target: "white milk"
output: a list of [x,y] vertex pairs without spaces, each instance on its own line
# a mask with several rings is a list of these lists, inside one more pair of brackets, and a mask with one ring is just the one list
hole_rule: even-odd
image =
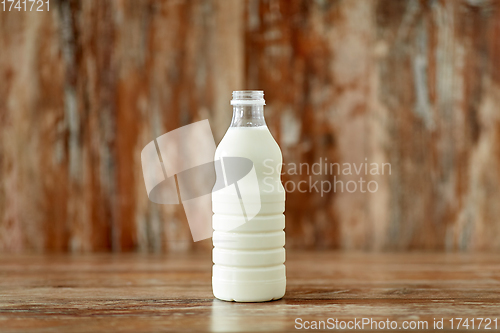
[[[271,170],[270,166],[282,165],[282,155],[279,147],[264,122],[264,126],[248,127],[230,127],[216,150],[215,160],[227,157],[244,157],[253,161],[260,192],[260,211],[246,223],[241,217],[231,213],[241,208],[241,201],[234,193],[225,188],[212,194],[214,240],[213,259],[214,264],[212,281],[214,296],[222,300],[242,302],[258,302],[279,299],[284,296],[286,284],[285,269],[285,234],[283,230],[285,226],[285,218],[283,214],[285,206],[285,193],[280,180],[280,170]],[[249,193],[250,185],[246,186],[244,180],[238,183],[242,198],[259,202],[259,193]],[[239,224],[243,224],[235,228]]]

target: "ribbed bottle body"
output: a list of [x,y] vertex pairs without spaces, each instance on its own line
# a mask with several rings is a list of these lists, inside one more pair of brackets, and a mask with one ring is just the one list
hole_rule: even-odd
[[[285,263],[285,218],[284,214],[285,204],[285,194],[280,177],[282,157],[279,147],[266,125],[253,127],[230,127],[216,150],[215,160],[224,161],[224,157],[241,157],[251,160],[255,177],[247,177],[237,182],[237,192],[230,186],[212,193],[213,223],[213,240],[214,244],[213,255],[213,275],[212,280],[214,296],[222,300],[244,302],[257,302],[278,299],[284,296],[286,286]],[[242,207],[251,212],[251,207],[261,207],[255,216],[241,216]],[[255,192],[255,181],[258,185],[258,193]]]

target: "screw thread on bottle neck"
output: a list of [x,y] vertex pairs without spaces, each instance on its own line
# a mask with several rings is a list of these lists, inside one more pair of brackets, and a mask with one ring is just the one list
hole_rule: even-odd
[[263,97],[264,95],[263,91],[253,91],[250,90],[246,91],[233,91],[233,99],[230,101],[233,106],[233,118],[230,127],[251,127],[266,126],[264,115],[264,109],[265,101]]

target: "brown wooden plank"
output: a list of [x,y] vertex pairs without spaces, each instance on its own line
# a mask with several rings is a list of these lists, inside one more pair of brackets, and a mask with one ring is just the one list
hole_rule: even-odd
[[[316,163],[322,161],[341,163],[391,163],[391,175],[365,177],[378,183],[377,194],[341,191],[324,194],[291,192],[287,197],[287,243],[290,248],[364,250],[431,250],[498,251],[500,247],[500,112],[500,1],[399,1],[387,0],[323,1],[292,0],[206,1],[112,1],[53,1],[50,12],[0,12],[0,252],[76,252],[109,251],[169,252],[211,247],[209,241],[193,244],[182,206],[153,205],[146,197],[139,157],[141,149],[155,137],[196,120],[209,119],[216,141],[222,138],[231,118],[230,93],[238,89],[265,89],[267,122],[282,148],[285,163]],[[295,187],[301,181],[358,181],[357,175],[286,175],[282,179]]]
[[432,325],[434,318],[445,318],[445,328],[449,326],[448,319],[456,317],[476,318],[481,317],[497,318],[500,299],[500,261],[496,254],[436,254],[432,253],[384,254],[372,254],[329,252],[287,252],[287,291],[284,299],[274,302],[241,304],[215,300],[211,293],[211,262],[209,253],[201,252],[188,255],[101,255],[1,256],[0,261],[0,320],[3,332],[28,331],[32,332],[53,331],[73,332],[130,331],[288,331],[294,329],[295,318],[306,320],[326,320],[330,318],[345,320],[368,318],[375,320],[395,320],[400,326],[404,320],[426,320]]

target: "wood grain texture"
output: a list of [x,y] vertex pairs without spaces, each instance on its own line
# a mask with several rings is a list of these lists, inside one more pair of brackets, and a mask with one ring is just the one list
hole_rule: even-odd
[[[211,262],[209,253],[205,251],[200,253],[175,255],[73,255],[1,256],[0,261],[0,286],[2,296],[0,300],[0,320],[3,332],[92,332],[211,331],[215,332],[262,331],[294,331],[295,318],[311,321],[332,318],[343,320],[367,318],[396,321],[399,325],[408,320],[428,321],[431,332],[434,318],[444,318],[444,327],[449,329],[449,318],[498,318],[498,305],[500,301],[500,261],[496,254],[372,254],[325,252],[289,252],[287,258],[287,291],[283,300],[261,303],[241,303],[225,302],[214,299],[211,292]],[[453,330],[464,333],[467,329]]]
[[[291,192],[287,196],[287,243],[289,248],[367,250],[431,250],[498,251],[500,247],[500,65],[500,1],[419,1],[371,0],[337,1],[276,0],[220,1],[52,0],[50,12],[0,12],[0,252],[57,252],[128,251],[153,252],[185,251],[212,246],[209,241],[193,244],[182,206],[151,204],[146,195],[140,163],[140,151],[150,140],[166,132],[198,120],[209,119],[216,141],[221,139],[231,119],[229,100],[232,89],[262,89],[266,92],[266,121],[282,148],[285,163],[315,163],[321,160],[336,163],[391,163],[391,175],[368,175],[365,180],[378,182],[377,193],[337,191],[324,194]],[[312,181],[358,181],[359,175],[312,175]],[[309,175],[283,175],[284,182],[309,181]]]

